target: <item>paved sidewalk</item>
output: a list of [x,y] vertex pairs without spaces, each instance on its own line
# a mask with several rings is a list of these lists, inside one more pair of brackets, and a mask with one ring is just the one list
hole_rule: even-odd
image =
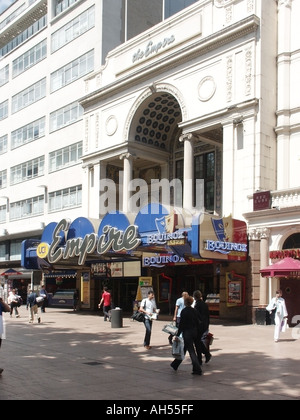
[[161,330],[167,321],[162,319],[154,321],[151,341],[152,349],[147,351],[142,345],[145,331],[143,324],[131,321],[128,315],[124,316],[122,328],[112,328],[110,322],[104,322],[103,317],[95,314],[76,313],[66,309],[47,308],[47,312],[42,315],[42,324],[29,324],[27,308],[23,306],[20,311],[21,319],[10,318],[8,314],[4,314],[8,336],[2,343],[0,365],[5,370],[0,377],[0,400],[142,400],[164,401],[168,400],[186,402],[192,400],[300,400],[300,335],[293,338],[292,329],[281,335],[281,340],[275,344],[273,340],[273,326],[243,325],[229,325],[213,320],[211,330],[215,338],[211,351],[213,356],[209,364],[204,364],[202,377],[191,375],[192,368],[188,355],[176,373],[169,367],[172,359],[168,335]]

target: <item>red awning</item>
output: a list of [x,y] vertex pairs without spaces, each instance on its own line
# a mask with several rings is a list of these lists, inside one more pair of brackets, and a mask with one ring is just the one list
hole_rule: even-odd
[[288,257],[285,258],[265,268],[260,270],[261,275],[264,277],[273,277],[300,276],[300,261],[296,259]]
[[9,269],[8,269],[0,274],[2,276],[6,276],[21,275],[24,273],[20,272],[19,272],[11,268]]

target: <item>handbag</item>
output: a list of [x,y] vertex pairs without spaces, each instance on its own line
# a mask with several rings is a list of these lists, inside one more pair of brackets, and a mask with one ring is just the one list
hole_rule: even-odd
[[175,359],[184,360],[185,355],[184,350],[184,341],[182,337],[176,337],[178,338],[174,340],[172,344],[172,355]]
[[138,310],[134,312],[132,316],[131,315],[132,320],[140,322],[144,322],[145,318],[145,317],[144,313],[140,312]]
[[170,323],[165,325],[162,329],[162,331],[167,333],[168,334],[172,335],[176,335],[178,331],[178,327],[177,329],[175,322],[170,322]]

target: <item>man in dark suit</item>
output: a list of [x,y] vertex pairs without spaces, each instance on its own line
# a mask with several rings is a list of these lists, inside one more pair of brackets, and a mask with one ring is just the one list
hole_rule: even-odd
[[[194,308],[197,310],[199,318],[202,324],[203,332],[201,336],[201,351],[205,356],[205,363],[208,363],[212,356],[211,355],[209,349],[206,345],[206,337],[209,331],[209,325],[210,321],[209,310],[208,305],[203,301],[202,294],[200,290],[196,290],[193,294],[194,300],[195,298],[195,303]],[[202,355],[197,355],[202,358]]]

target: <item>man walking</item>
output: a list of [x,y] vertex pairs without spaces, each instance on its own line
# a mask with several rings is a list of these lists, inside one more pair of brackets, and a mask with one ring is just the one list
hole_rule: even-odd
[[100,309],[103,303],[104,322],[105,321],[107,321],[107,318],[110,322],[111,318],[109,312],[111,309],[111,295],[108,291],[108,289],[105,285],[103,289],[102,297],[99,304],[98,303],[98,308]]
[[37,292],[36,294],[32,289],[30,289],[29,294],[27,298],[27,311],[29,306],[30,310],[29,317],[29,323],[33,323],[34,322],[34,318],[36,318],[38,323],[42,322],[41,321],[41,319],[38,314],[38,305],[36,300],[37,296]]
[[[187,296],[189,296],[188,292],[184,291],[183,290],[181,297],[176,300],[175,308],[174,312],[173,321],[176,322],[176,326],[178,329],[179,325],[181,312],[184,307],[185,307],[184,300]],[[173,336],[171,333],[168,338],[170,346],[171,345],[172,345]]]
[[202,364],[202,353],[205,355],[205,363],[208,363],[211,358],[211,353],[210,355],[209,349],[206,345],[206,338],[209,331],[209,322],[210,324],[209,310],[208,305],[203,301],[202,294],[200,290],[196,290],[195,292],[194,290],[193,296],[195,300],[195,304],[194,308],[197,310],[199,318],[201,322],[201,324],[202,330],[200,331],[201,337],[201,353],[199,354],[198,355],[200,364]]
[[152,328],[152,316],[156,311],[156,306],[154,298],[154,293],[151,289],[148,292],[148,297],[142,300],[139,310],[139,311],[144,313],[145,314],[145,318],[144,323],[146,330],[144,340],[144,346],[147,350],[151,349],[150,343]]

